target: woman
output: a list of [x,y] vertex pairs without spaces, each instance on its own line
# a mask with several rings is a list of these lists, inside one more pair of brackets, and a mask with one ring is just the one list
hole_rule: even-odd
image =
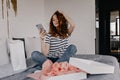
[[[68,39],[73,31],[75,27],[75,25],[72,20],[61,11],[56,11],[52,16],[50,22],[50,29],[48,34],[47,35],[45,31],[40,32],[41,46],[41,52],[37,51],[35,51],[32,53],[32,57],[33,61],[34,61],[39,65],[37,66],[42,67],[42,65],[44,62],[45,61],[48,59],[49,59],[53,62],[57,62],[68,61],[69,63],[69,58],[75,54],[77,50],[75,45],[69,45],[68,43]],[[69,23],[69,27],[68,29],[68,25]]]

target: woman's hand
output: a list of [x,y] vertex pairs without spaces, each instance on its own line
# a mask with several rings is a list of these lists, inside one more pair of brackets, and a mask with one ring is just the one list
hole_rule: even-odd
[[61,10],[57,10],[61,13],[62,13],[67,20],[70,25],[69,29],[68,30],[69,35],[71,35],[71,34],[73,31],[75,27],[75,25],[74,21]]
[[46,32],[47,31],[44,30],[40,31],[40,39],[43,40],[44,40],[46,33]]
[[64,16],[64,12],[62,10],[58,10],[58,12],[62,13]]
[[48,55],[50,46],[49,45],[48,43],[45,43],[45,35],[47,34],[45,30],[41,30],[43,31],[40,31],[40,35],[41,43],[41,51],[46,57]]

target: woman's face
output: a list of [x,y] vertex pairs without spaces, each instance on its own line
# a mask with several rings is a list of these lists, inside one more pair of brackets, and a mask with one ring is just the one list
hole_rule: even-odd
[[54,26],[57,27],[59,26],[59,22],[57,16],[55,15],[53,15],[52,21]]

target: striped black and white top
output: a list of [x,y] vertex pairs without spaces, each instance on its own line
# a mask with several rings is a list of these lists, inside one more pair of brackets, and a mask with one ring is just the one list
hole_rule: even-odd
[[57,58],[62,56],[66,50],[68,46],[68,38],[62,39],[54,37],[49,34],[47,34],[45,38],[45,43],[48,43],[50,46],[48,57],[50,57]]

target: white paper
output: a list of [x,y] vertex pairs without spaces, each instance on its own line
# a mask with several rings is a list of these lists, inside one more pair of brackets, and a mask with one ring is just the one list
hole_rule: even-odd
[[113,66],[103,63],[90,60],[78,58],[71,57],[69,62],[70,64],[75,66],[81,69],[90,74],[103,74],[114,73],[114,66]]

